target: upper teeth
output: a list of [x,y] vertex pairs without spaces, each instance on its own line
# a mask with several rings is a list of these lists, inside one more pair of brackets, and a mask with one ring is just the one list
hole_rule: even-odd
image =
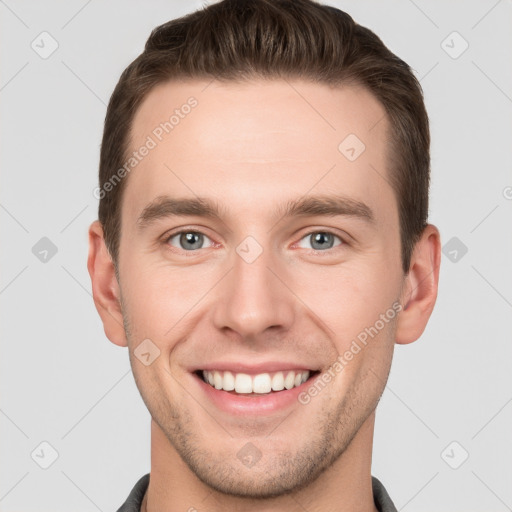
[[310,371],[289,371],[287,372],[279,371],[272,374],[268,373],[264,373],[252,376],[248,374],[240,373],[233,373],[229,371],[209,371],[203,370],[203,376],[205,381],[219,390],[231,391],[234,390],[238,393],[269,393],[272,391],[280,391],[286,388],[287,390],[300,385],[309,378]]

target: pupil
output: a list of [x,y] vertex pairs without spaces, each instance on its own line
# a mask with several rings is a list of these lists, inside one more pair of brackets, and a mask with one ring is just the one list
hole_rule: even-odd
[[325,248],[325,242],[330,240],[331,235],[332,234],[319,232],[313,236],[313,241],[312,245],[314,249],[318,249],[315,246],[315,244],[319,243],[320,245],[318,248],[323,249],[321,248]]
[[[202,239],[202,235],[199,233],[195,233],[189,232],[191,233],[186,233],[181,235],[181,239],[182,245],[187,250],[195,249],[200,248]],[[187,244],[189,244],[188,246],[187,248]]]

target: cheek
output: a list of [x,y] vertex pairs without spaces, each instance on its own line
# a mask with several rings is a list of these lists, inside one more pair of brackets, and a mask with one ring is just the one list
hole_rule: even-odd
[[[148,338],[157,346],[163,356],[167,359],[169,353],[173,351],[178,343],[182,342],[197,325],[198,317],[204,309],[204,305],[208,299],[208,292],[213,289],[215,283],[219,278],[215,273],[198,271],[198,267],[180,268],[172,268],[161,263],[156,266],[150,265],[143,268],[142,264],[138,265],[139,271],[130,270],[125,266],[126,274],[121,278],[123,283],[122,291],[126,299],[123,313],[129,321],[130,327],[130,336],[129,343],[135,349],[140,342]],[[160,363],[165,358],[158,358]],[[169,367],[168,360],[165,366]]]
[[125,285],[123,289],[129,298],[130,312],[136,319],[138,325],[158,327],[172,322],[176,318],[183,316],[187,309],[190,309],[192,300],[200,292],[197,281],[193,283],[186,278],[187,273],[181,269],[172,271],[168,268],[150,268],[146,270],[129,272],[123,278]]
[[[315,316],[320,319],[328,336],[343,343],[348,343],[362,331],[373,324],[392,304],[399,295],[400,275],[401,267],[394,254],[388,254],[380,247],[371,252],[339,265],[307,265],[303,262],[299,268],[289,267],[283,270],[291,288],[303,304],[297,304],[298,310],[302,309],[306,315]],[[122,280],[122,291],[127,300],[127,310],[135,340],[148,338],[153,339],[163,348],[166,339],[176,339],[208,300],[208,294],[223,275],[225,270],[219,262],[212,262],[211,266],[205,264],[175,267],[161,261],[148,262],[142,257],[124,261]],[[287,300],[298,301],[291,294]]]
[[356,264],[330,268],[320,273],[311,272],[303,274],[296,288],[297,294],[308,308],[321,320],[327,332],[340,345],[336,348],[340,351],[361,333],[375,324],[392,306],[399,296],[399,280],[398,273],[392,269],[387,269],[380,265],[360,261]]
[[130,352],[130,362],[136,385],[147,408],[156,417],[162,417],[162,411],[169,410],[169,405],[166,397],[166,393],[162,393],[162,390],[168,389],[172,389],[173,384],[173,380],[164,364],[163,354],[158,357],[148,366],[142,363],[133,352]]

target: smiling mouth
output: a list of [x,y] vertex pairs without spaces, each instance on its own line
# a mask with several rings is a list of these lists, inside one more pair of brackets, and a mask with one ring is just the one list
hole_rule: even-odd
[[263,373],[256,375],[251,375],[244,373],[236,373],[228,371],[215,371],[198,370],[194,372],[203,382],[220,391],[224,391],[231,394],[249,396],[251,397],[264,396],[289,390],[299,386],[317,376],[321,372],[309,370],[292,370]]

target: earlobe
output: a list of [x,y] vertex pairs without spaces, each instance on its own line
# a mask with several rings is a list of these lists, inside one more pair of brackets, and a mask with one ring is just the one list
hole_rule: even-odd
[[396,335],[396,343],[403,344],[411,343],[419,338],[423,332],[433,310],[437,296],[441,250],[440,235],[438,229],[430,223],[424,230],[420,239],[416,244],[412,254],[409,272],[405,279],[401,300],[404,309],[399,314]]
[[127,346],[126,334],[124,329],[120,298],[120,291],[115,272],[115,268],[105,244],[102,226],[98,221],[94,221],[89,228],[89,252],[87,265],[92,284],[92,288],[94,303],[103,323],[105,333],[111,342],[120,346]]

